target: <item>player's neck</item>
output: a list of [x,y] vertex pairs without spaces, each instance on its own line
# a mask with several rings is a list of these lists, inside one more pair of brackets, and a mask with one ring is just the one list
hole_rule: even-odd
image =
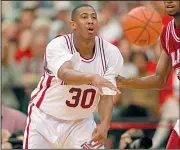
[[180,27],[180,16],[176,16],[178,17],[174,17],[175,25],[175,27]]
[[80,54],[82,56],[87,59],[91,58],[93,55],[93,50],[95,43],[95,39],[90,40],[86,40],[82,39],[78,36],[78,37],[74,35],[74,45],[76,49]]

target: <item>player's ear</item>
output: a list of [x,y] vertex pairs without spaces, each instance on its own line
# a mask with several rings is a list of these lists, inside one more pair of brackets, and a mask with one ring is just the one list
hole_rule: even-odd
[[71,21],[70,24],[72,29],[75,30],[76,28],[76,23],[73,21]]

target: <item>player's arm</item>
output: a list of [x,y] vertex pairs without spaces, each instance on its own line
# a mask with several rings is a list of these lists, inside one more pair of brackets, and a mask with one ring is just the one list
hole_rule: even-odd
[[[107,135],[109,128],[112,117],[113,103],[113,96],[108,95],[104,95],[100,97],[100,101],[98,107],[98,112],[100,119],[100,123],[95,129],[92,136],[92,140],[89,143],[93,145],[92,146],[97,148],[97,149],[104,145],[105,140],[107,139]],[[92,144],[93,141],[96,144]]]
[[92,82],[93,80],[94,77],[95,79],[95,74],[93,74],[85,73],[74,70],[73,65],[71,61],[68,61],[66,62],[59,68],[58,73],[58,77],[66,83],[69,84],[75,85],[88,84]]
[[100,119],[101,123],[104,123],[108,125],[108,127],[110,123],[112,118],[113,101],[113,96],[109,95],[103,95],[100,97],[100,101],[98,107],[98,112]]
[[[98,142],[93,146],[97,146],[98,145],[99,147],[103,145],[107,137],[107,135],[109,127],[112,117],[113,103],[113,99],[115,95],[111,94],[108,95],[107,93],[111,93],[112,92],[107,90],[105,93],[105,95],[101,95],[100,100],[98,107],[98,112],[100,119],[100,123],[94,131],[93,133],[92,140],[90,141]],[[115,78],[116,76],[119,72],[120,68],[123,64],[123,58],[119,51],[119,49],[113,46],[109,45],[106,46],[111,50],[109,54],[106,58],[108,60],[107,69],[105,73],[104,77],[116,86],[116,82]]]
[[117,77],[117,83],[118,87],[124,87],[140,89],[159,89],[163,88],[166,83],[167,80],[170,74],[172,66],[171,63],[171,61],[167,53],[163,50],[162,51],[158,62],[155,73],[152,75],[140,78],[132,78],[126,79],[120,76]]
[[73,69],[73,65],[71,61],[67,61],[59,68],[58,73],[58,77],[66,83],[68,84],[75,85],[79,85],[92,83],[92,84],[100,89],[100,93],[102,94],[103,93],[102,90],[103,87],[106,87],[112,90],[118,92],[116,93],[120,93],[120,92],[111,82],[104,78],[96,74],[86,73],[80,72]]
[[66,41],[65,41],[64,37],[60,37],[52,40],[48,45],[46,49],[46,55],[47,65],[48,69],[52,71],[54,74],[57,80],[60,79],[66,83],[67,84],[72,84],[74,85],[79,84],[77,85],[83,84],[87,84],[91,82],[94,76],[91,74],[84,73],[76,71],[74,67],[76,62],[77,64],[79,60],[78,55],[75,56],[76,61],[73,61],[73,56],[69,51],[69,49],[67,49]]
[[[68,49],[64,46],[63,39],[61,38],[59,39],[57,38],[52,41],[48,45],[46,49],[47,65],[48,69],[50,69],[55,75],[57,79],[61,79],[63,81],[67,84],[74,85],[79,85],[92,83],[93,84],[101,90],[102,87],[107,87],[111,89],[112,90],[119,92],[117,88],[110,82],[102,77],[98,75],[94,74],[80,72],[76,70],[75,70],[74,66],[76,66],[76,63],[80,61],[80,57],[78,60],[78,55],[74,54],[75,55],[70,54]],[[72,58],[76,58],[75,60]]]

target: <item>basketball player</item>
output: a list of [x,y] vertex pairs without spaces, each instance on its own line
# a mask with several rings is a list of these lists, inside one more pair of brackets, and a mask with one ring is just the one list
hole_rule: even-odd
[[[177,76],[180,81],[180,1],[164,1],[165,8],[169,16],[173,16],[174,18],[173,20],[169,22],[167,26],[164,26],[163,31],[161,35],[161,41],[162,49],[163,49],[160,56],[159,61],[157,65],[156,71],[153,75],[135,79],[126,79],[120,76],[117,77],[117,85],[122,87],[126,87],[140,89],[159,89],[163,88],[167,80],[172,68],[174,68],[176,71]],[[172,145],[167,148],[180,148],[180,145],[173,145],[169,143],[168,145]],[[179,126],[175,128],[177,128],[180,130]],[[172,141],[173,140],[169,141],[172,142]]]
[[[77,7],[72,11],[71,22],[71,26],[73,30],[73,33],[57,37],[50,42],[47,46],[44,60],[45,64],[44,69],[44,73],[36,89],[32,92],[28,115],[27,124],[24,137],[24,148],[29,149],[52,149],[56,148],[61,149],[79,149],[102,148],[106,139],[112,114],[113,102],[113,95],[120,94],[119,90],[116,87],[116,82],[115,78],[119,73],[120,69],[116,69],[123,65],[123,59],[118,48],[106,41],[96,35],[98,26],[97,14],[93,7],[86,4],[84,4]],[[97,127],[93,117],[93,112],[98,108],[101,123]]]

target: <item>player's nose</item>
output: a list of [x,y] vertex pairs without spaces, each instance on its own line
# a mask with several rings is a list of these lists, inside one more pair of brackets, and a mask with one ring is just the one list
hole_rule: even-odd
[[93,20],[90,16],[87,21],[88,21],[88,24],[93,24]]

